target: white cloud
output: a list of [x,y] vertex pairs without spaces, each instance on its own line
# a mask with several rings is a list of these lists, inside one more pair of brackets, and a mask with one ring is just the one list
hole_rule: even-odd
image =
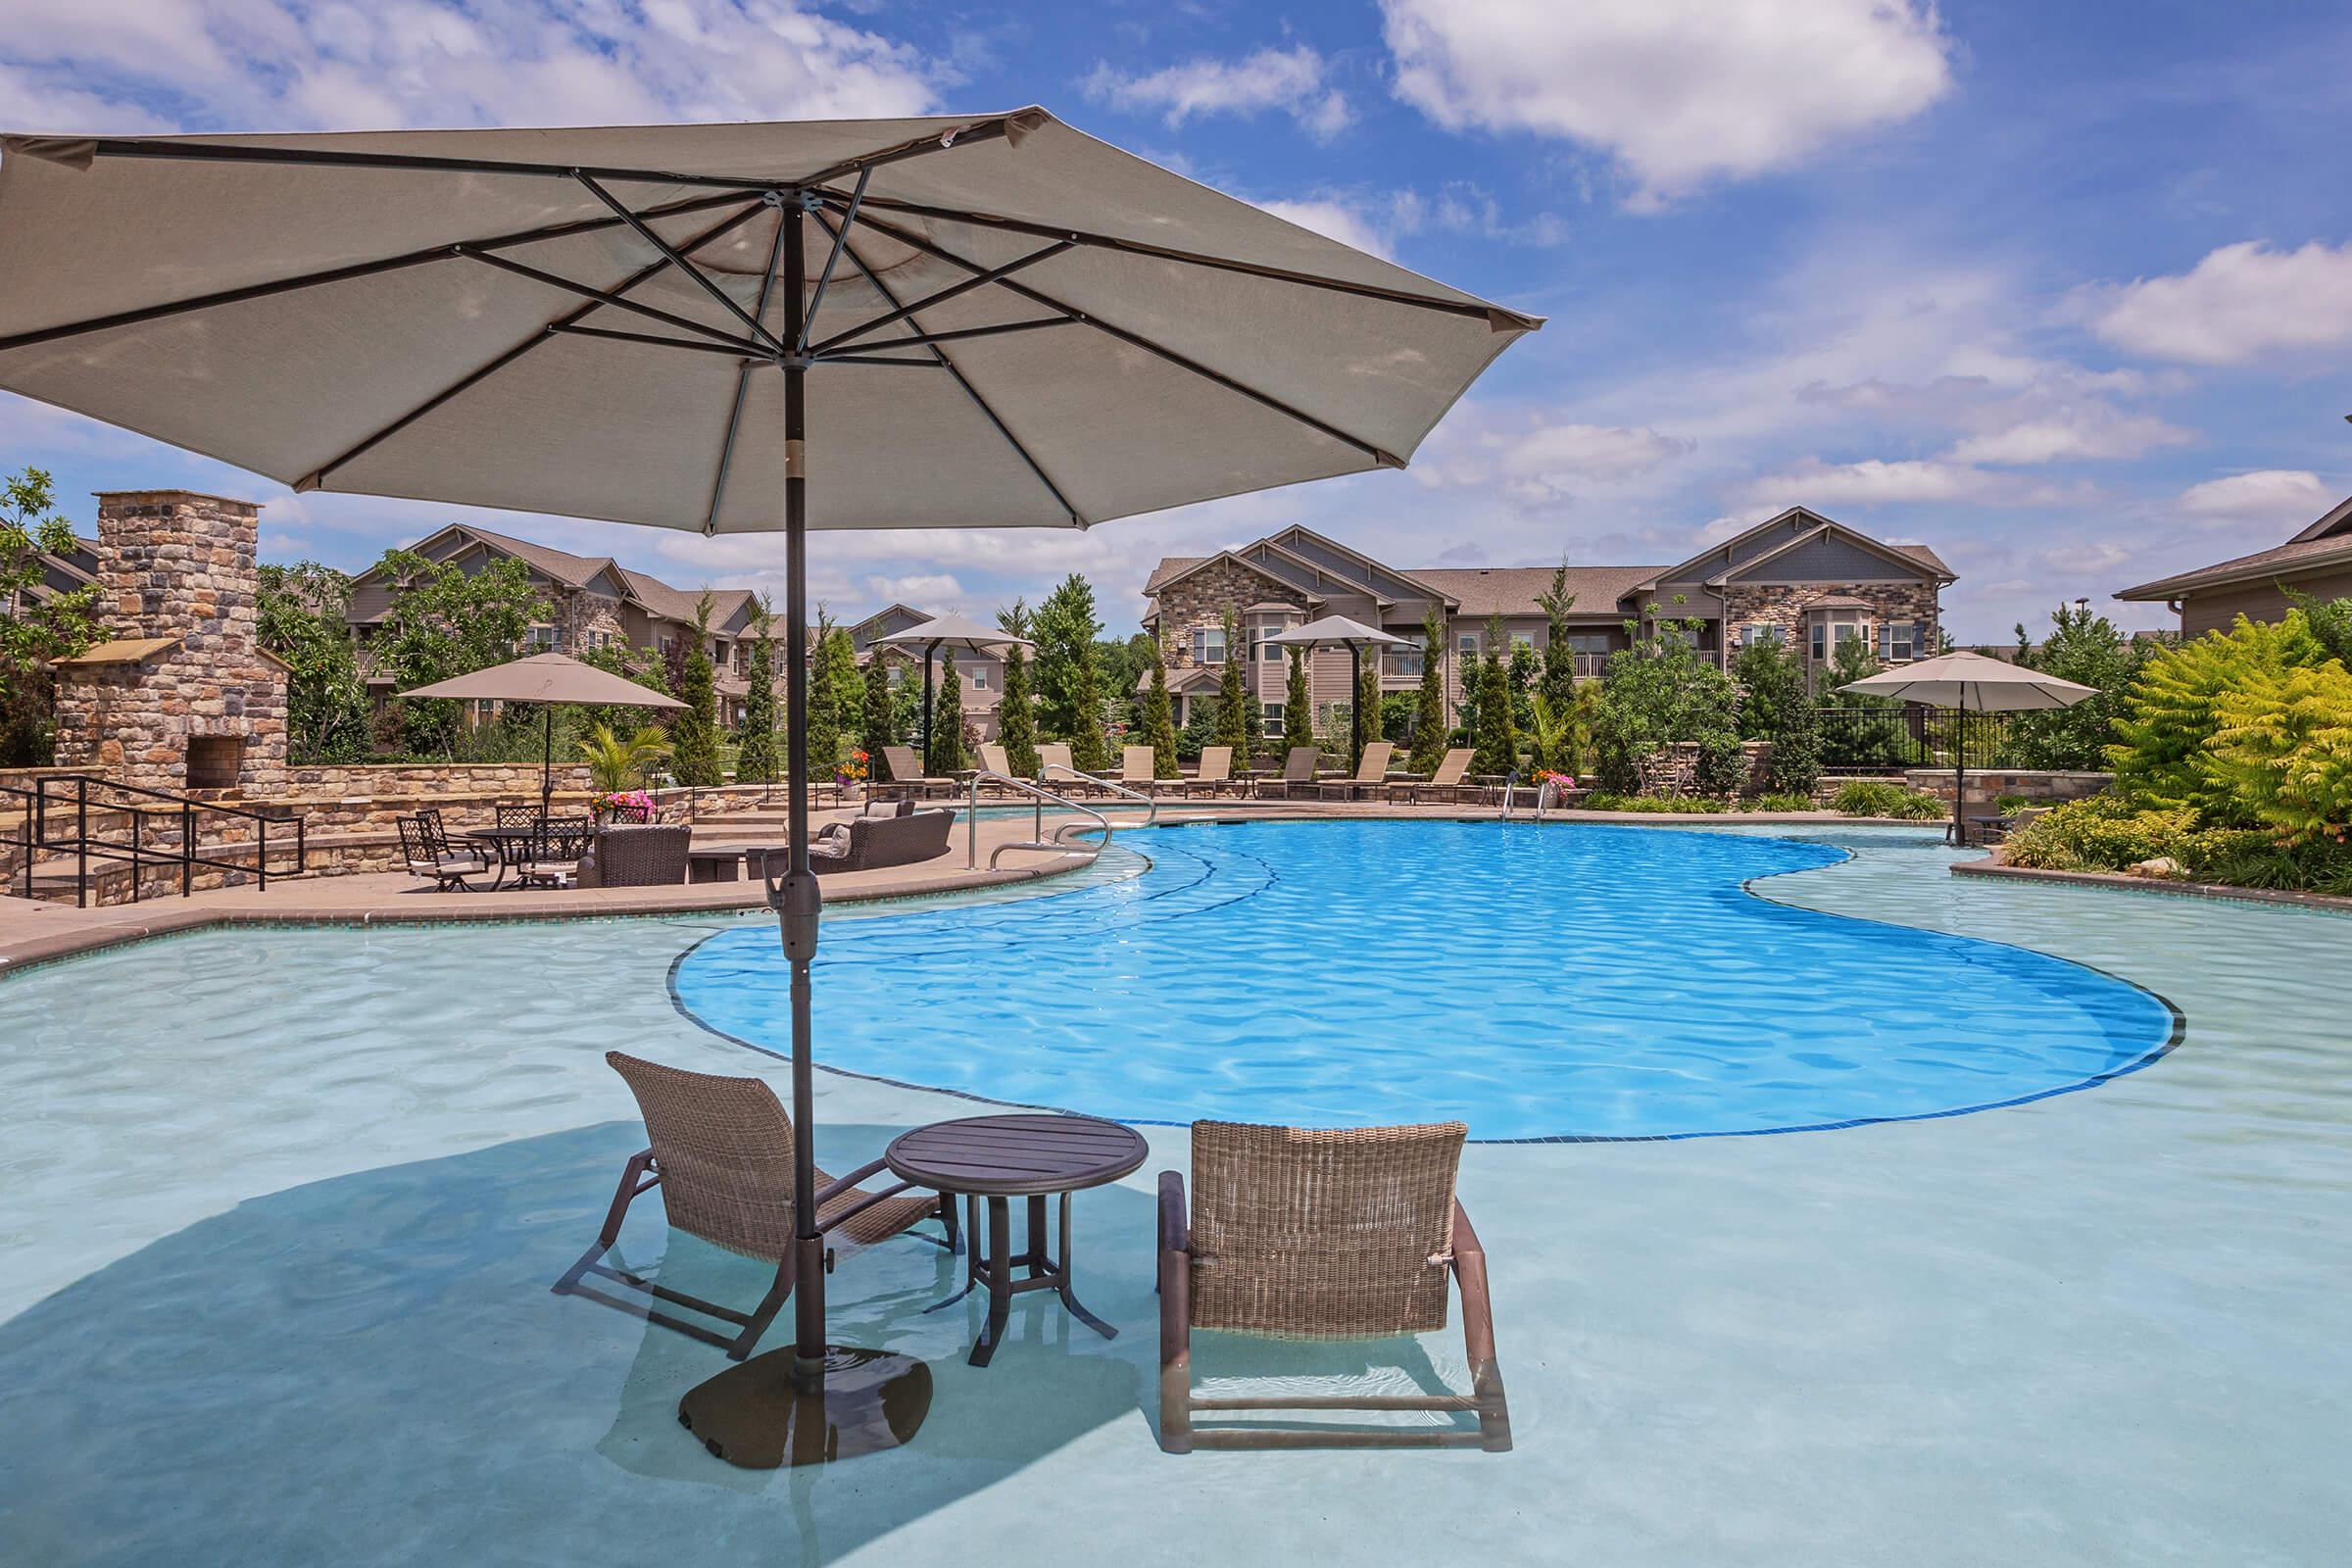
[[946,573],[918,573],[899,576],[878,575],[866,577],[864,587],[877,603],[902,603],[936,612],[970,612],[964,604],[965,588],[955,575]]
[[1292,222],[1360,250],[1393,260],[1393,243],[1389,234],[1363,210],[1335,199],[1270,200],[1257,204],[1265,210]]
[[2141,279],[2127,285],[2092,291],[2085,297],[2097,335],[2120,348],[2151,358],[2208,365],[2237,364],[2273,354],[2322,349],[2352,342],[2352,243],[2332,248],[2316,240],[2292,251],[2276,251],[2263,241],[2245,241],[2213,250],[2185,274]]
[[2093,402],[2034,417],[1961,441],[1945,456],[1954,463],[2025,466],[2071,460],[2136,458],[2158,447],[2184,444],[2195,439],[2192,433],[2153,416],[2124,414],[2111,406]]
[[1968,466],[1936,461],[1875,459],[1831,466],[1812,459],[1794,468],[1756,479],[1746,488],[1758,505],[1880,505],[1979,500],[1997,487],[1997,476]]
[[1645,473],[1691,451],[1691,444],[1651,429],[1576,423],[1543,425],[1502,448],[1500,471],[1512,480],[1547,491],[1561,491],[1577,479],[1618,480]]
[[593,4],[551,9],[522,0],[412,0],[386,7],[309,7],[290,0],[245,0],[234,6],[156,5],[140,0],[10,0],[10,29],[0,37],[0,102],[12,123],[59,129],[162,129],[157,105],[184,106],[183,126],[266,124],[283,128],[626,122],[906,115],[935,107],[930,66],[914,50],[783,0],[663,0],[639,8]]
[[1353,121],[1345,93],[1329,84],[1327,62],[1312,48],[1302,44],[1287,49],[1264,48],[1236,61],[1202,57],[1145,74],[1126,74],[1100,61],[1080,85],[1089,100],[1135,112],[1158,112],[1172,128],[1199,115],[1252,115],[1275,109],[1288,114],[1318,140],[1330,140]]
[[1436,431],[1409,472],[1424,489],[1491,489],[1516,507],[1553,508],[1585,493],[1623,493],[1627,486],[1689,455],[1694,443],[1648,428],[1575,421],[1542,409],[1511,410],[1473,401],[1462,406]]
[[1387,41],[1396,62],[1396,92],[1445,126],[1561,135],[1613,154],[1638,183],[1637,204],[1653,205],[1717,177],[1740,177],[1789,168],[1833,140],[1907,120],[1950,89],[1949,45],[1932,6],[1908,0],[1384,0]]
[[2342,499],[2311,470],[2255,470],[2189,486],[2178,499],[2180,512],[2215,524],[2267,523],[2281,525],[2308,523]]

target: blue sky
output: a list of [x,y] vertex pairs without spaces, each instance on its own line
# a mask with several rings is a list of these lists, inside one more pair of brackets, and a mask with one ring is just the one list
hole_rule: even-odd
[[[1931,542],[1961,572],[1946,616],[1962,640],[1995,640],[2055,604],[2278,542],[2352,488],[2352,194],[2344,179],[2352,14],[2337,6],[2179,3],[1919,5],[1912,0],[1328,0],[1287,8],[1205,0],[1009,6],[708,0],[373,0],[365,6],[279,0],[10,0],[0,42],[0,128],[140,131],[797,118],[1044,106],[1083,128],[1451,283],[1547,317],[1433,434],[1411,467],[1062,534],[1029,531],[825,536],[812,550],[817,593],[843,612],[896,599],[981,612],[1084,569],[1114,628],[1131,627],[1148,565],[1301,520],[1401,565],[1667,562],[1793,501],[1893,539]],[[0,467],[48,466],[85,526],[89,490],[183,484],[265,501],[265,556],[358,567],[462,510],[288,492],[263,479],[0,394]],[[776,543],[529,518],[502,525],[692,583],[776,581]],[[2161,624],[2161,607],[2111,607],[2131,624]]]

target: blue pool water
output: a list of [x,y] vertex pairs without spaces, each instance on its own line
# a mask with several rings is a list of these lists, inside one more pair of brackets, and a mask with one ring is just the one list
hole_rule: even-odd
[[[829,924],[817,961],[817,1059],[858,1074],[1143,1122],[1214,1118],[1336,1125],[1462,1118],[1478,1139],[1622,1138],[1752,1133],[1954,1113],[2080,1088],[2153,1060],[2175,1038],[2173,1009],[2148,992],[2090,968],[2017,947],[1786,906],[1747,883],[1839,861],[1842,849],[1794,839],[1595,825],[1352,822],[1199,824],[1131,838],[1153,861],[1150,874],[1047,898]],[[718,933],[682,956],[671,979],[680,1007],[714,1031],[774,1051],[789,1049],[784,965],[772,927],[753,923]]]

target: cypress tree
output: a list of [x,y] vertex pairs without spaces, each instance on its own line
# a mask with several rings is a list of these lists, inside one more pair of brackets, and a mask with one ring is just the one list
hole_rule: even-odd
[[[1358,677],[1358,686],[1354,699],[1362,718],[1360,726],[1351,726],[1351,740],[1359,734],[1364,747],[1382,739],[1382,694],[1379,667],[1381,654],[1376,649],[1366,651]],[[1350,766],[1361,766],[1362,757],[1358,749]]]
[[755,637],[747,668],[748,689],[744,725],[737,767],[737,779],[743,783],[773,783],[779,772],[777,748],[774,657],[771,608],[764,596],[758,601],[754,618]]
[[676,720],[671,732],[673,769],[680,784],[696,787],[713,787],[722,782],[718,752],[718,733],[714,670],[709,649],[710,594],[704,593],[696,608],[694,648],[684,658],[679,696],[689,707]]
[[1426,776],[1436,771],[1446,753],[1448,727],[1446,721],[1445,626],[1441,612],[1433,609],[1424,619],[1423,668],[1417,698],[1409,765],[1412,771]]
[[1154,640],[1149,691],[1145,706],[1145,734],[1153,751],[1153,776],[1159,779],[1179,778],[1176,732],[1163,654]]
[[1095,645],[1091,640],[1078,652],[1073,705],[1075,717],[1069,738],[1073,763],[1080,771],[1095,771],[1108,768],[1113,760],[1102,718],[1104,706],[1101,665]]
[[[1012,775],[1032,779],[1039,771],[1036,725],[1028,672],[1027,650],[1015,643],[1006,649],[999,724],[999,740]],[[1000,627],[1015,638],[1028,636],[1029,615],[1025,605],[1017,598],[1012,608],[999,612]]]
[[945,649],[942,674],[937,688],[931,721],[931,766],[939,775],[953,774],[968,766],[963,738],[962,683],[956,664],[955,649]]
[[1220,675],[1216,743],[1232,747],[1232,765],[1238,770],[1252,764],[1263,727],[1257,707],[1247,690],[1235,617],[1229,611],[1224,617],[1224,632],[1227,657]]
[[1290,664],[1286,692],[1284,722],[1284,743],[1286,755],[1293,748],[1314,745],[1312,706],[1305,650],[1294,647],[1290,651]]
[[896,744],[894,696],[888,677],[886,662],[878,651],[870,658],[863,674],[863,710],[861,717],[861,747],[868,755],[868,779],[879,779],[884,748]]
[[1510,677],[1498,646],[1507,640],[1499,615],[1489,621],[1484,659],[1479,670],[1473,713],[1472,739],[1474,747],[1473,773],[1506,775],[1516,766],[1516,737],[1512,717]]
[[841,751],[840,696],[836,666],[828,652],[833,630],[828,612],[820,604],[810,664],[808,698],[808,756],[812,783],[834,777]]

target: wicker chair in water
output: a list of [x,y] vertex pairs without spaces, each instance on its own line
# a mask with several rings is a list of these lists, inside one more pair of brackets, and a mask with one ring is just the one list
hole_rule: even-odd
[[[651,1147],[629,1158],[598,1239],[552,1288],[559,1295],[580,1295],[724,1348],[731,1360],[748,1356],[795,1287],[794,1129],[774,1091],[759,1079],[700,1074],[610,1052],[605,1058],[629,1085],[641,1108]],[[748,1314],[668,1289],[602,1261],[616,1243],[631,1200],[659,1187],[669,1227],[730,1251],[776,1265],[766,1297]],[[935,1193],[910,1195],[907,1182],[868,1194],[855,1184],[887,1168],[879,1158],[839,1179],[816,1171],[818,1229],[829,1245],[837,1237],[864,1246],[895,1238],[925,1218],[940,1217],[951,1249],[956,1245],[954,1209]],[[732,1337],[664,1312],[658,1302],[678,1306],[736,1327]],[[613,1297],[585,1282],[590,1275],[616,1283],[650,1298],[643,1304]]]
[[[1191,1130],[1195,1191],[1190,1207],[1182,1175],[1163,1171],[1159,1185],[1160,1420],[1163,1446],[1173,1453],[1210,1447],[1478,1446],[1500,1452],[1512,1446],[1504,1389],[1495,1358],[1485,1256],[1454,1188],[1466,1128],[1462,1123],[1331,1131],[1196,1121]],[[1194,1327],[1298,1341],[1386,1338],[1444,1329],[1449,1277],[1459,1292],[1473,1393],[1469,1395],[1196,1398],[1190,1385],[1191,1333]],[[1195,1412],[1338,1411],[1475,1412],[1478,1427],[1326,1425],[1309,1428],[1194,1427]]]

